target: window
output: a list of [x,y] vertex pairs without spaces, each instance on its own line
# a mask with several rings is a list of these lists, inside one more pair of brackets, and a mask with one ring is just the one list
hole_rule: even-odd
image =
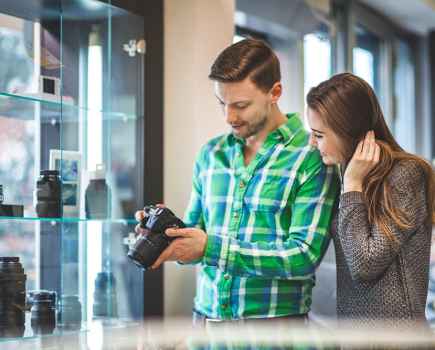
[[309,91],[309,89],[317,85],[321,82],[328,79],[332,75],[331,62],[331,44],[326,32],[307,33],[304,37],[304,95],[306,96]]
[[328,10],[320,9],[318,5],[305,2],[282,1],[279,6],[275,2],[275,11],[268,11],[270,6],[267,2],[259,0],[249,1],[237,0],[236,5],[237,10],[235,15],[236,31],[235,42],[248,34],[252,37],[260,38],[268,42],[277,55],[280,61],[283,92],[279,102],[280,109],[285,113],[290,112],[297,112],[303,115],[305,107],[305,96],[310,88],[329,78],[332,73],[331,64],[332,60],[331,43],[329,32],[329,18],[326,14]]
[[368,82],[379,96],[380,95],[379,74],[381,41],[377,36],[366,29],[362,26],[358,25],[355,30],[356,45],[353,49],[353,71],[354,73]]
[[415,132],[416,124],[415,101],[415,67],[413,54],[409,44],[403,40],[397,40],[395,44],[396,56],[396,64],[394,68],[394,90],[395,114],[393,124],[393,131],[396,139],[400,145],[407,151],[412,153],[416,153],[416,137]]
[[244,27],[240,26],[236,26],[235,34],[233,38],[233,43],[249,38],[251,38],[261,40],[271,45],[270,41],[266,33],[264,33]]

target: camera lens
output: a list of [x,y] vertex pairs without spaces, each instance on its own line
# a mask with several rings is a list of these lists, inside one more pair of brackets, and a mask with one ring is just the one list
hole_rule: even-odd
[[95,280],[95,287],[94,296],[93,313],[94,317],[117,317],[117,302],[116,285],[116,281],[112,273],[108,272],[99,272]]
[[31,304],[31,326],[34,334],[52,334],[56,324],[56,293],[52,291],[41,290],[39,291],[32,291],[28,293],[28,303]]
[[148,206],[143,209],[147,216],[141,221],[141,227],[151,232],[149,234],[139,236],[134,246],[128,251],[128,256],[137,266],[147,269],[154,263],[166,247],[171,243],[174,238],[169,237],[165,235],[166,229],[175,227],[184,228],[185,224],[170,210],[168,208],[164,208],[152,206]]
[[170,243],[162,234],[155,233],[151,233],[146,236],[140,236],[133,247],[128,251],[128,257],[137,265],[142,268],[147,269],[152,266],[157,259],[163,251]]
[[60,217],[62,212],[61,207],[61,190],[62,186],[58,170],[41,170],[40,177],[37,181],[36,199],[37,197],[36,211],[39,217]]
[[82,316],[81,309],[81,304],[77,295],[64,295],[59,299],[57,318],[57,323],[59,328],[63,328],[69,330],[76,330],[80,329],[81,325]]
[[25,286],[26,276],[18,257],[0,257],[0,337],[19,337],[24,334],[25,312]]

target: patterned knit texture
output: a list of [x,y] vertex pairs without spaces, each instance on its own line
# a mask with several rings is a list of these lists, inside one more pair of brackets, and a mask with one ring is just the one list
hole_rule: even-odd
[[348,192],[341,195],[339,212],[332,224],[332,233],[336,253],[337,275],[337,313],[339,318],[364,320],[365,324],[371,321],[382,320],[393,326],[401,322],[425,321],[425,309],[428,287],[431,234],[431,225],[427,220],[427,197],[424,172],[415,161],[399,161],[393,168],[386,180],[390,183],[394,206],[403,211],[412,224],[412,228],[408,230],[400,229],[394,222],[389,222],[389,226],[397,242],[393,242],[383,234],[379,228],[369,223],[367,207],[361,192]]

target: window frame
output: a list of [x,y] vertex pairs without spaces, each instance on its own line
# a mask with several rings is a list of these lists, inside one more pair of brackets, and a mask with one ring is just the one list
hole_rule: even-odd
[[420,35],[414,34],[392,22],[385,16],[356,1],[331,0],[331,15],[335,28],[335,34],[332,38],[333,46],[332,58],[334,63],[333,72],[335,74],[346,71],[353,72],[353,49],[356,45],[355,27],[359,24],[381,39],[381,55],[378,69],[380,94],[379,99],[388,125],[392,128],[395,120],[396,108],[394,92],[395,84],[394,78],[396,53],[394,47],[396,40],[404,41],[412,48],[415,74],[415,129],[415,143],[414,148],[418,154],[428,159],[432,159],[431,132],[430,97],[425,91],[431,83],[427,81],[428,63],[428,44],[426,38]]

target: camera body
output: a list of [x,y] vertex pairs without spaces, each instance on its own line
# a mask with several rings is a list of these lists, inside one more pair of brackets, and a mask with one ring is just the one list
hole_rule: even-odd
[[60,174],[58,170],[41,170],[40,177],[37,181],[36,200],[37,198],[36,211],[39,217],[51,217],[56,218],[62,216],[62,183],[60,178]]
[[167,208],[164,208],[151,205],[144,208],[145,215],[144,219],[140,221],[140,227],[146,230],[147,234],[139,236],[134,246],[128,251],[128,256],[135,264],[144,269],[150,268],[164,250],[175,239],[164,234],[167,228],[184,228],[186,227],[182,220],[177,217],[172,211]]

